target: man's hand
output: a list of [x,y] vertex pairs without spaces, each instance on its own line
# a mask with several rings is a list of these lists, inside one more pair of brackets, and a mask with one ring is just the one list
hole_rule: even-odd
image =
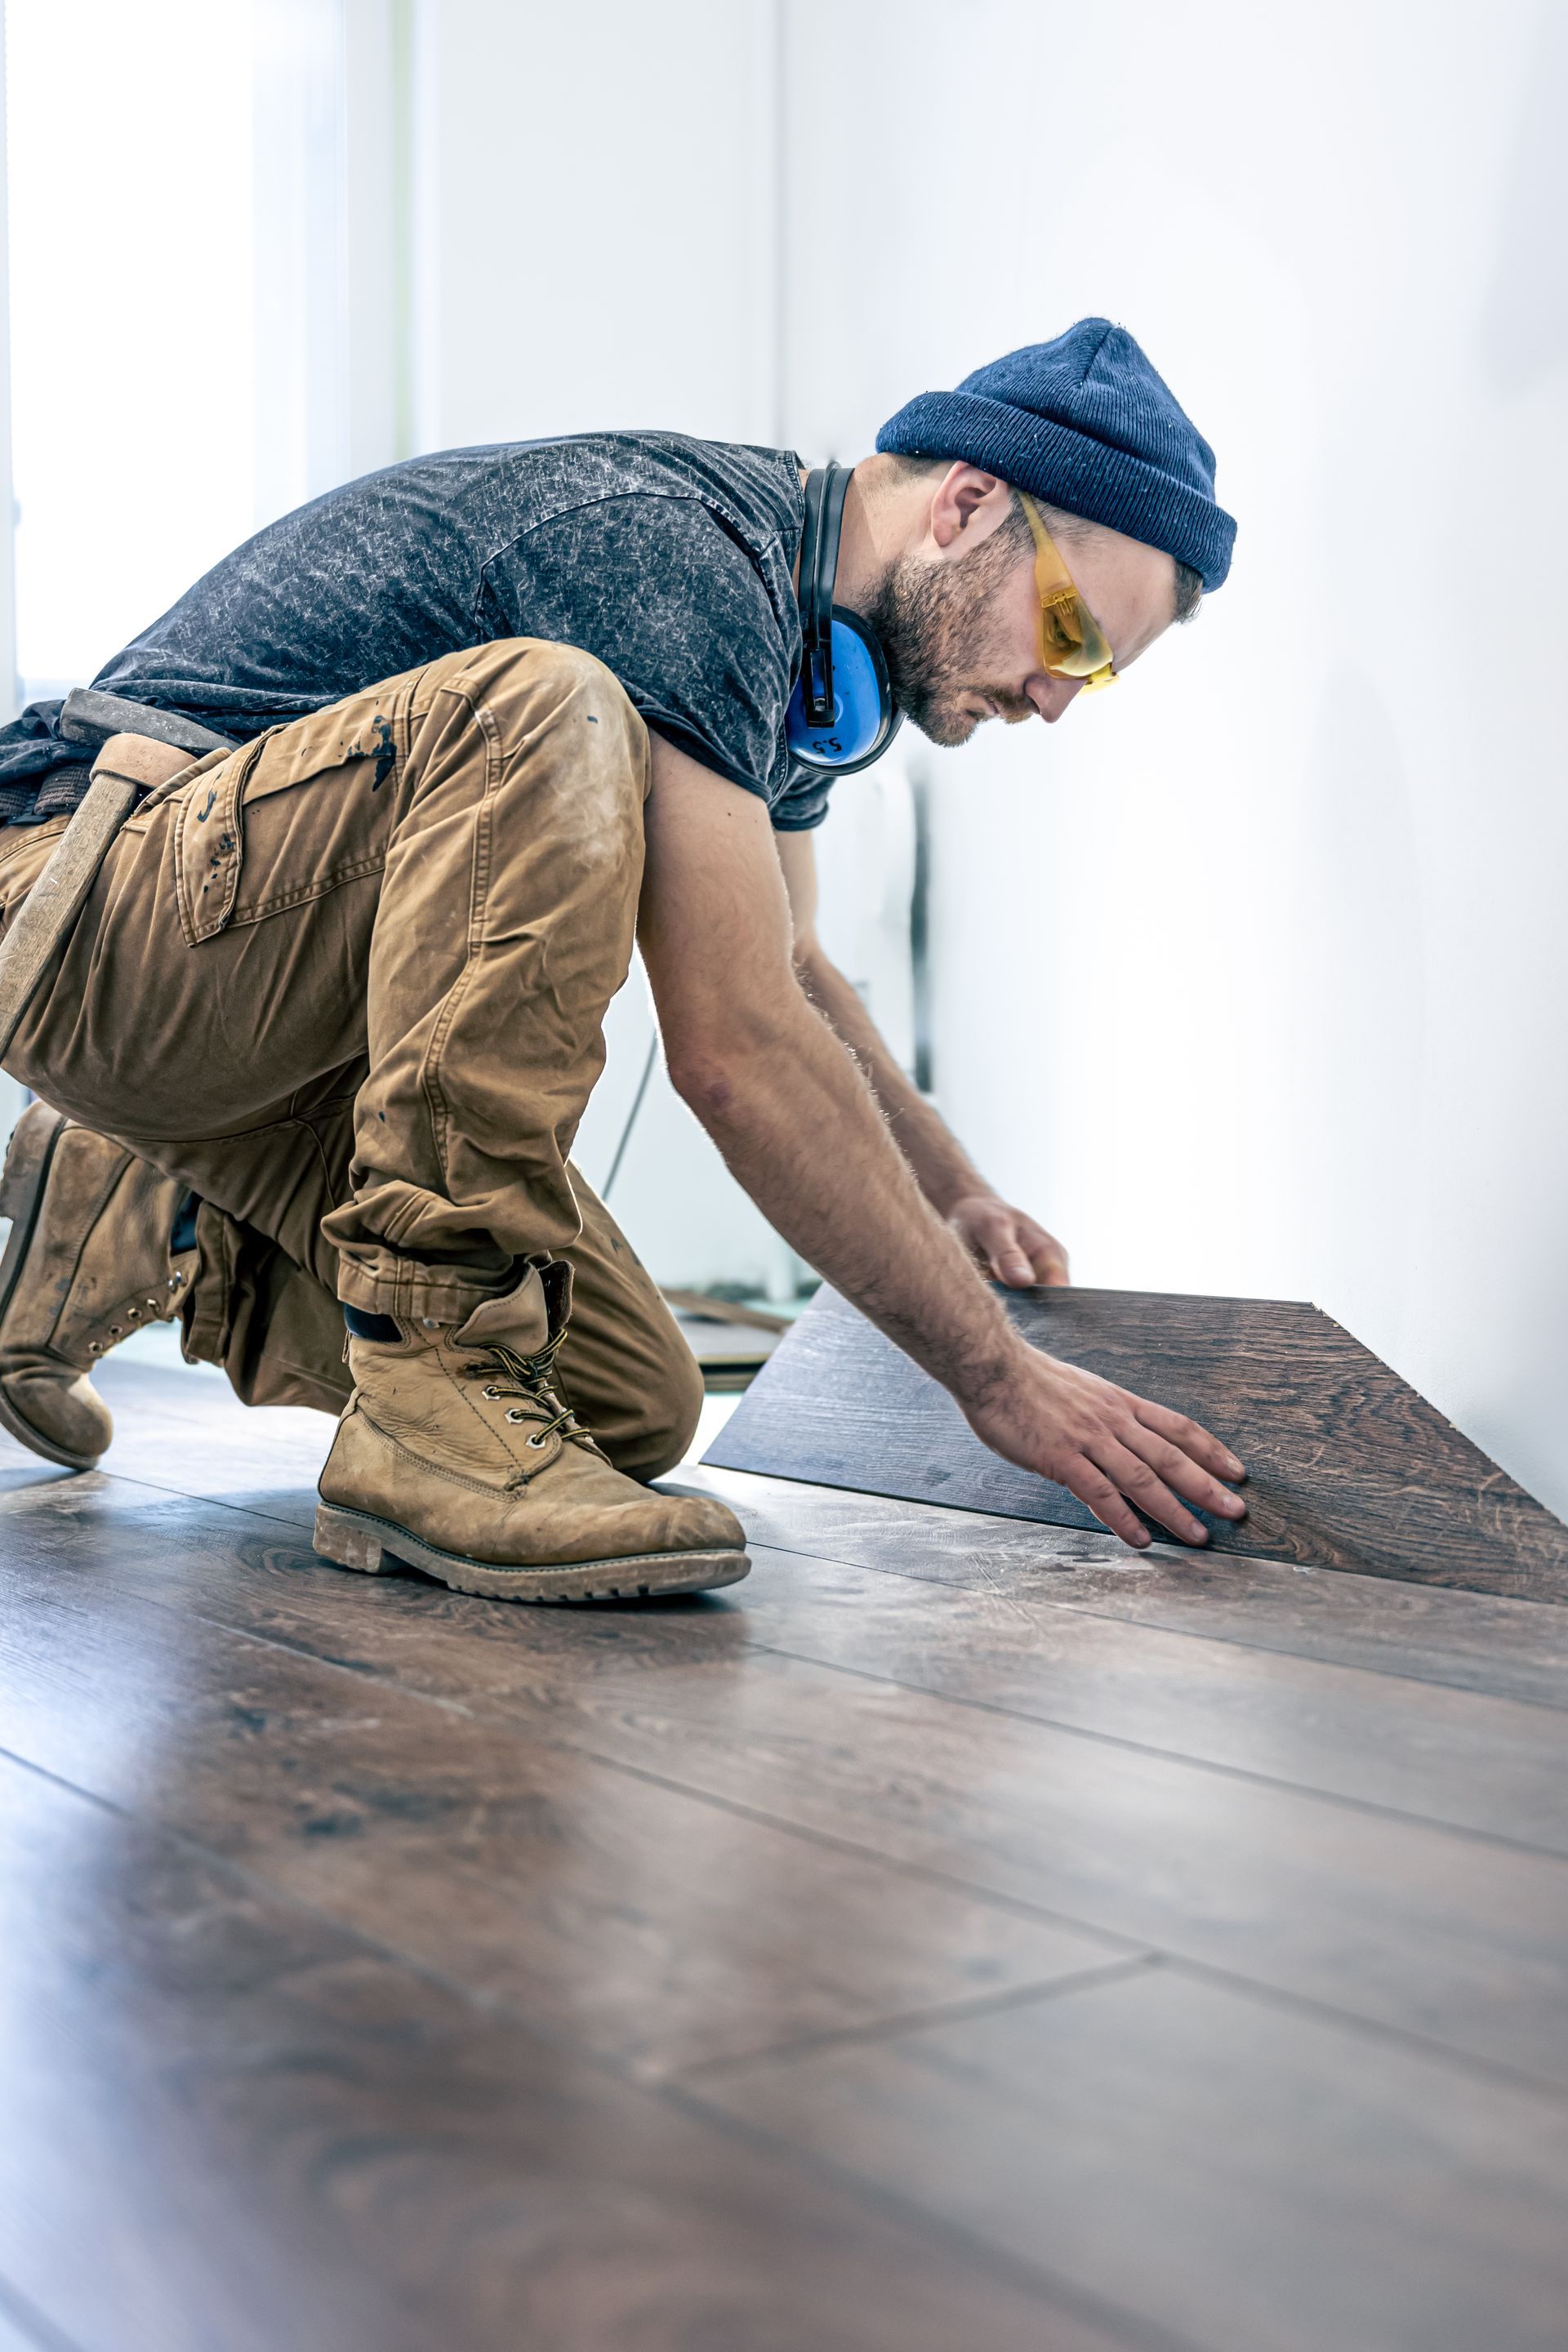
[[1187,1543],[1206,1543],[1208,1531],[1183,1507],[1178,1496],[1227,1520],[1246,1517],[1246,1505],[1218,1481],[1246,1476],[1241,1462],[1200,1424],[1082,1370],[1022,1345],[1017,1358],[975,1403],[958,1398],[968,1421],[981,1440],[1003,1457],[1066,1486],[1116,1534],[1134,1548],[1147,1547],[1150,1538],[1128,1503]]
[[997,1281],[1015,1288],[1035,1286],[1065,1286],[1069,1284],[1068,1259],[1064,1246],[1026,1213],[1013,1207],[993,1193],[983,1191],[961,1197],[948,1208],[947,1222],[979,1265]]

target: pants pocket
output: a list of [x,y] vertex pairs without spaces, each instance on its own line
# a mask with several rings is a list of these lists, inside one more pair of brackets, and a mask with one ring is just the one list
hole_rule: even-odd
[[274,730],[200,774],[182,793],[173,839],[176,896],[184,938],[191,945],[306,902],[383,866],[396,794],[393,782],[405,750],[407,682],[396,681],[399,691],[372,691]]

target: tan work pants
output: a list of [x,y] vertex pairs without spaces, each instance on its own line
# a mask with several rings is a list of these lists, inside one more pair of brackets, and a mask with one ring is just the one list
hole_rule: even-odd
[[[336,1404],[343,1393],[338,1298],[373,1312],[456,1321],[510,1278],[515,1259],[543,1249],[574,1263],[575,1303],[562,1374],[620,1467],[647,1477],[679,1456],[694,1425],[701,1382],[678,1328],[612,1220],[568,1165],[571,1142],[603,1061],[602,1015],[628,970],[642,870],[647,730],[611,672],[574,647],[511,639],[443,658],[198,765],[169,801],[132,819],[114,845],[56,970],[16,1034],[6,1066],[57,1108],[120,1140],[200,1195],[201,1275],[187,1316],[187,1351],[223,1363],[247,1401]],[[46,863],[59,828],[0,830],[0,921],[8,922]]]

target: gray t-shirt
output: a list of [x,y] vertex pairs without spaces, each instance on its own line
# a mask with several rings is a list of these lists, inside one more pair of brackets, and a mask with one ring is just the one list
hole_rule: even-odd
[[[604,434],[446,452],[387,468],[333,491],[269,526],[221,562],[98,674],[98,688],[184,714],[240,740],[455,650],[517,635],[574,644],[605,662],[645,719],[696,760],[764,800],[779,830],[811,827],[826,814],[826,782],[792,771],[782,731],[801,646],[792,575],[805,517],[799,462],[794,453],[653,433]],[[32,822],[74,804],[85,788],[84,751],[57,736],[58,704],[36,704],[0,733],[0,818]]]

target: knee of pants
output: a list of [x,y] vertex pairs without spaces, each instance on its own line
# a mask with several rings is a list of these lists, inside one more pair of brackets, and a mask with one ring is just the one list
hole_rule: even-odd
[[664,1409],[658,1430],[650,1432],[650,1447],[657,1456],[654,1465],[640,1473],[646,1479],[663,1475],[684,1458],[696,1434],[704,1394],[703,1376],[692,1354],[683,1346],[679,1360],[672,1358],[660,1398]]
[[646,1368],[637,1382],[635,1401],[616,1399],[618,1408],[588,1415],[597,1439],[616,1470],[644,1482],[666,1474],[684,1458],[696,1433],[704,1391],[701,1371],[683,1339],[677,1348],[661,1349],[657,1368]]
[[647,728],[620,679],[601,659],[574,644],[513,636],[441,656],[427,667],[414,703],[416,720],[428,708],[432,689],[447,688],[500,713],[515,709],[522,722],[519,734],[533,741],[539,724],[569,705],[584,705],[584,716],[607,730],[604,749],[623,739],[635,747],[639,766],[646,764]]

